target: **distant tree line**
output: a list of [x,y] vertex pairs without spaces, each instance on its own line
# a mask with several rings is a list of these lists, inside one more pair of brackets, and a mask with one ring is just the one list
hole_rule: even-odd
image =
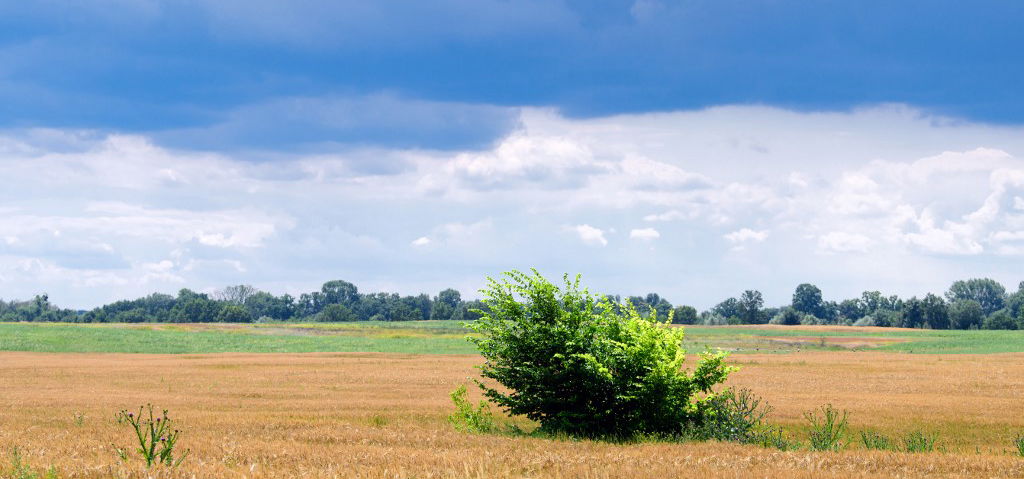
[[432,298],[426,294],[405,297],[395,293],[360,293],[355,285],[346,281],[336,280],[325,283],[319,291],[302,294],[297,298],[287,294],[277,296],[248,285],[231,286],[215,292],[211,295],[182,288],[176,296],[158,293],[132,300],[121,300],[86,311],[77,311],[59,308],[50,303],[47,295],[40,295],[29,301],[0,301],[0,321],[86,322],[91,323],[117,322],[122,323],[157,322],[211,322],[240,323],[295,320],[331,322],[376,320],[381,321],[449,320],[476,319],[472,311],[484,307],[480,301],[464,301],[457,290],[447,288]]
[[[0,321],[81,322],[110,322],[127,323],[150,322],[214,322],[237,323],[276,321],[311,321],[332,322],[355,321],[470,320],[477,318],[473,311],[485,309],[485,305],[479,300],[464,301],[458,290],[448,288],[432,297],[426,294],[405,297],[395,293],[360,293],[355,284],[335,279],[324,284],[320,290],[294,297],[288,294],[277,296],[248,285],[229,286],[210,295],[182,288],[176,296],[158,293],[132,300],[122,300],[87,311],[77,311],[56,307],[44,293],[28,301],[0,301]],[[942,297],[934,294],[906,299],[867,290],[858,297],[835,302],[823,299],[822,291],[811,283],[798,285],[788,306],[766,307],[760,291],[748,290],[734,298],[728,298],[702,313],[690,306],[676,306],[655,293],[624,298],[642,312],[666,319],[671,313],[674,322],[680,324],[720,325],[736,324],[839,325],[947,329],[1024,329],[1024,281],[1013,294],[992,278],[955,281]],[[623,303],[621,295],[607,295],[614,303]]]

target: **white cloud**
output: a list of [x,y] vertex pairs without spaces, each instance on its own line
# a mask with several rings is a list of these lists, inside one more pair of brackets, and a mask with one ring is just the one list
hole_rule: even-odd
[[579,236],[580,240],[587,244],[594,245],[607,246],[608,242],[604,235],[604,231],[587,224],[582,224],[569,228]]
[[661,236],[659,232],[653,228],[644,228],[642,229],[632,229],[629,236],[631,239],[635,239],[643,241],[651,241],[657,239]]
[[[764,107],[723,107],[696,111],[574,119],[546,109],[523,109],[517,130],[489,147],[468,151],[329,148],[311,153],[263,152],[238,156],[166,149],[145,136],[52,130],[0,130],[0,266],[5,298],[27,297],[45,290],[61,304],[83,306],[157,290],[213,288],[245,282],[296,294],[339,276],[360,285],[394,285],[410,293],[464,284],[469,296],[485,276],[513,267],[581,271],[604,291],[630,293],[685,291],[694,296],[669,299],[707,306],[735,293],[735,284],[763,290],[770,303],[790,295],[793,285],[811,280],[829,292],[857,294],[867,288],[914,294],[945,289],[954,278],[989,275],[1016,285],[1020,273],[1013,268],[1024,247],[1024,128],[941,121],[907,108],[883,107],[836,113],[802,113]],[[614,231],[629,232],[632,239],[670,238],[653,251],[609,240]],[[726,271],[715,281],[686,280],[680,285],[678,271]],[[722,242],[736,250],[758,245],[759,256],[722,253]],[[582,243],[607,248],[604,255],[578,246]],[[656,228],[631,229],[639,218]],[[625,263],[637,276],[623,279]]]
[[825,234],[818,238],[818,246],[820,251],[830,253],[862,252],[867,252],[873,240],[862,234],[837,231]]
[[742,228],[742,229],[729,233],[723,236],[727,240],[733,244],[737,244],[751,242],[763,242],[768,236],[768,231],[764,230],[754,230],[747,228]]

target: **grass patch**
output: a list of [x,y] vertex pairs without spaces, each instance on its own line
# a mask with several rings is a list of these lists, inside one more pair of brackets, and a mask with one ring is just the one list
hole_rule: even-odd
[[[419,354],[475,354],[475,347],[464,339],[470,332],[458,321],[431,321],[397,322],[368,321],[364,322],[338,323],[176,324],[158,323],[116,324],[26,323],[0,323],[0,351],[148,353],[183,354],[233,352],[268,353],[333,352],[381,352]],[[828,338],[880,338],[899,341],[859,349],[878,351],[935,354],[978,354],[1024,352],[1024,331],[883,330],[833,327],[788,329],[751,326],[739,327],[686,326],[685,349],[695,352],[708,348],[719,348],[736,353],[785,353],[807,350],[848,350],[831,343]]]

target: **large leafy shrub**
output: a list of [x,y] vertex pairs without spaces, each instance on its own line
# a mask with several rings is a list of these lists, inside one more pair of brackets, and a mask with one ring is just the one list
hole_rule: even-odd
[[692,372],[682,370],[686,352],[681,348],[683,329],[669,326],[670,318],[661,323],[654,313],[642,317],[630,304],[616,305],[581,288],[578,277],[572,282],[566,276],[563,289],[552,284],[535,271],[530,274],[514,271],[502,275],[501,280],[490,279],[483,293],[488,310],[469,326],[482,335],[474,340],[486,362],[481,367],[482,375],[500,385],[496,387],[481,382],[485,396],[512,415],[523,415],[539,423],[542,431],[586,437],[610,437],[625,438],[643,435],[684,435],[700,426],[715,397],[712,387],[724,381],[733,368],[724,364],[724,353],[704,353]]

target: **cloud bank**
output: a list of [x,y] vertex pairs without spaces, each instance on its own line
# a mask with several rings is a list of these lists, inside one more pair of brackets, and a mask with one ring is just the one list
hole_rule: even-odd
[[0,195],[0,297],[23,298],[45,291],[58,303],[79,307],[186,286],[201,290],[245,282],[280,293],[309,291],[328,279],[344,278],[365,287],[412,293],[456,287],[471,297],[485,277],[508,269],[536,267],[551,275],[580,272],[596,290],[629,294],[657,291],[674,302],[705,307],[747,289],[763,290],[769,303],[785,303],[797,283],[814,282],[830,297],[852,296],[867,288],[905,295],[944,290],[954,279],[990,275],[1012,286],[1022,279],[1014,265],[1024,253],[1024,129],[939,118],[902,105],[885,105],[848,112],[804,113],[775,108],[748,106],[577,119],[547,109],[517,108],[513,130],[493,144],[473,149],[426,149],[330,144],[311,152],[266,149],[234,154],[172,147],[152,136],[74,129],[11,129],[0,132],[0,175],[6,183]]

